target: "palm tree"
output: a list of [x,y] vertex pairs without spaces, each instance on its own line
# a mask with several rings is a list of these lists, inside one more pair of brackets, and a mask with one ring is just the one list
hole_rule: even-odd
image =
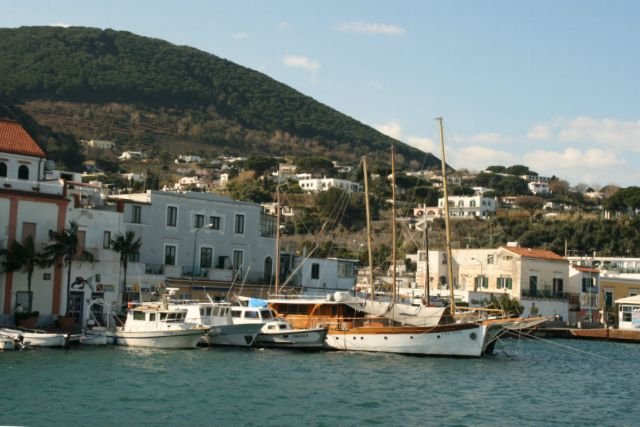
[[47,263],[49,266],[61,259],[67,268],[66,308],[67,316],[69,311],[70,290],[72,261],[78,257],[82,261],[93,261],[94,257],[91,253],[85,250],[78,254],[78,224],[74,221],[69,221],[69,227],[59,232],[52,232],[51,237],[51,241],[44,249],[44,254],[47,259]]
[[4,255],[5,259],[1,264],[6,272],[22,271],[27,273],[27,285],[29,296],[29,302],[26,310],[29,314],[32,310],[32,278],[35,267],[46,267],[47,263],[43,253],[36,250],[33,237],[32,235],[27,236],[22,244],[16,240],[13,241],[9,249],[0,250],[0,255]]
[[130,257],[138,253],[141,247],[141,237],[136,238],[135,232],[131,231],[127,231],[124,235],[121,232],[116,235],[115,239],[111,240],[111,249],[120,254],[120,263],[123,269],[123,301],[124,303],[124,298],[126,286],[126,280],[128,264]]

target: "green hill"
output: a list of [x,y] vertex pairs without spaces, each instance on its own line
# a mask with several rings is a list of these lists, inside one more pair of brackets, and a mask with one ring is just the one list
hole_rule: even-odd
[[124,145],[146,143],[158,150],[169,149],[180,141],[191,147],[204,147],[241,154],[304,155],[315,154],[342,160],[355,160],[364,154],[383,150],[393,143],[397,144],[400,165],[407,167],[413,159],[413,166],[438,167],[439,159],[401,143],[263,74],[199,50],[133,34],[129,32],[79,27],[23,27],[16,29],[0,29],[0,92],[18,101],[24,109],[42,123],[80,138],[111,138]]

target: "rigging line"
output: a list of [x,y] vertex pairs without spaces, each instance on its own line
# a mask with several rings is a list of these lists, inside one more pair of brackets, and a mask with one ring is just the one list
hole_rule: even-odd
[[521,333],[528,338],[536,339],[546,343],[551,344],[570,350],[581,353],[586,354],[590,356],[606,360],[611,360],[610,358],[590,352],[578,349],[568,346],[553,342],[553,341],[538,337],[532,334],[527,333],[523,332]]

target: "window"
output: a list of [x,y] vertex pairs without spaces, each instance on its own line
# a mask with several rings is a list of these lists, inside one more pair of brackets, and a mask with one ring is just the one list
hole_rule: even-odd
[[140,255],[139,251],[137,251],[135,252],[130,254],[128,258],[128,261],[134,263],[140,262]]
[[537,276],[530,276],[529,281],[529,288],[531,293],[530,296],[536,296],[537,292]]
[[563,285],[563,279],[561,278],[554,278],[552,283],[553,289],[553,294],[556,295],[562,294],[564,292]]
[[243,258],[243,251],[239,250],[234,250],[233,253],[233,270],[237,272],[242,272]]
[[320,275],[320,267],[319,263],[314,263],[312,264],[311,273],[311,279],[319,279]]
[[35,241],[36,227],[36,223],[28,222],[23,222],[22,225],[22,243],[24,244],[29,236],[30,237]]
[[175,265],[176,261],[176,246],[174,245],[166,245],[165,248],[164,264],[167,265]]
[[109,249],[111,245],[111,232],[109,231],[104,231],[103,236],[103,248],[105,249]]
[[85,251],[86,235],[86,231],[84,230],[78,230],[77,233],[77,240],[76,253],[74,257],[75,260],[82,260],[83,258],[83,254]]
[[134,223],[141,223],[141,206],[133,205],[132,207],[132,211],[131,222]]
[[476,276],[475,281],[475,288],[478,289],[482,288],[487,289],[488,287],[488,277],[486,276]]
[[583,277],[582,280],[582,292],[592,292],[594,285],[594,278],[590,277]]
[[489,264],[493,264],[494,262],[494,256],[493,254],[489,254],[488,256],[487,254],[487,258],[486,263]]
[[203,268],[211,268],[213,263],[213,248],[207,247],[202,247],[200,253],[200,267]]
[[43,280],[51,280],[51,273],[43,273]]
[[2,162],[0,162],[0,177],[7,177],[7,167],[6,163]]
[[200,228],[204,227],[204,215],[202,215],[196,214],[194,220],[194,228]]
[[350,262],[338,262],[338,269],[337,273],[339,278],[346,278],[355,277],[355,271],[354,264]]
[[177,218],[178,208],[175,206],[168,206],[167,209],[167,220],[166,225],[169,226],[175,227],[177,224]]
[[512,289],[512,278],[510,277],[498,277],[496,281],[496,285],[497,289]]
[[29,178],[29,168],[25,165],[21,165],[18,170],[18,179],[23,180],[28,180]]
[[476,207],[476,202],[475,200],[471,200],[469,206],[472,207]]
[[218,216],[210,216],[209,219],[209,223],[211,224],[210,228],[215,230],[219,230],[220,228],[220,217]]
[[245,218],[244,215],[240,214],[236,214],[235,219],[235,233],[239,234],[243,234],[244,232],[244,222]]
[[447,255],[448,254],[444,253],[442,255],[442,265],[447,265]]

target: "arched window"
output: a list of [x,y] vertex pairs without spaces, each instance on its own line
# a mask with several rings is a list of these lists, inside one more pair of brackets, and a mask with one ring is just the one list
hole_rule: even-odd
[[7,177],[7,166],[4,162],[0,162],[0,177]]
[[29,178],[29,168],[25,165],[21,165],[18,170],[18,179],[24,180],[28,180]]
[[470,207],[476,207],[476,202],[475,200],[471,200],[470,203]]

